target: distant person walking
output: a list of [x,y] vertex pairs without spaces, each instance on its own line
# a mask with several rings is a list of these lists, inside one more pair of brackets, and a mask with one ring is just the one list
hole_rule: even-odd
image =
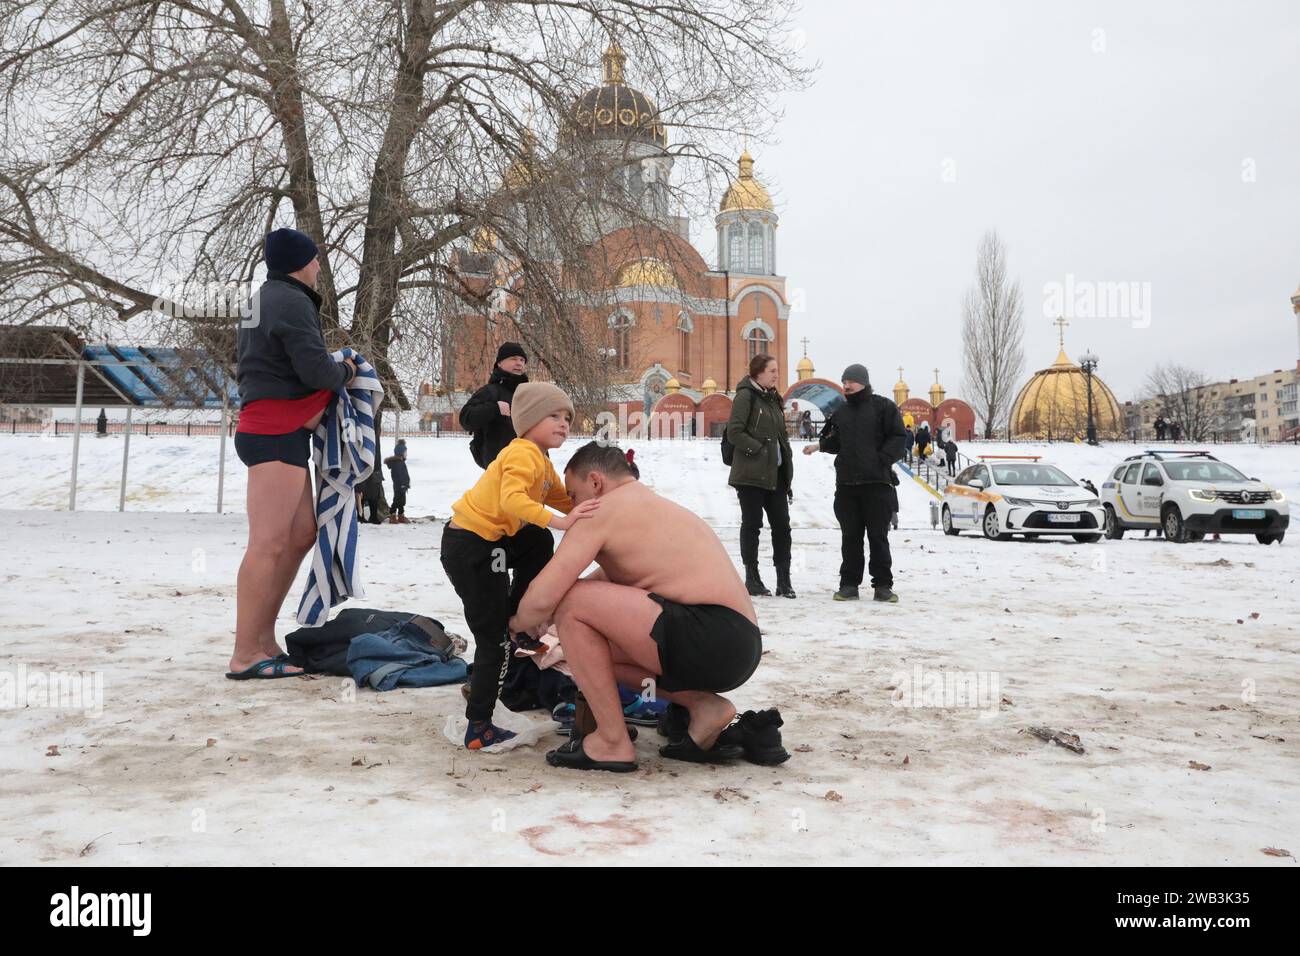
[[498,350],[493,371],[487,383],[476,391],[461,409],[459,419],[461,426],[472,435],[470,449],[475,462],[485,469],[493,462],[499,453],[517,437],[511,420],[511,406],[516,388],[529,381],[526,373],[527,355],[522,346],[513,342],[505,342]]
[[266,236],[264,252],[268,275],[252,301],[254,321],[241,323],[237,333],[237,374],[241,411],[233,446],[248,470],[247,496],[248,544],[238,572],[235,646],[226,676],[233,679],[278,678],[300,674],[278,647],[274,623],[304,557],[317,542],[316,507],[308,470],[312,435],[333,395],[354,380],[358,369],[350,359],[336,362],[325,344],[319,317],[321,299],[315,290],[320,270],[317,246],[308,235],[293,229],[277,229]]
[[738,383],[726,434],[735,449],[728,483],[736,489],[741,509],[740,550],[746,573],[746,587],[750,595],[769,597],[771,593],[761,579],[758,566],[758,552],[764,512],[771,527],[774,565],[777,573],[776,595],[796,598],[790,578],[791,538],[788,506],[792,497],[793,461],[783,415],[781,395],[776,391],[778,368],[777,358],[764,353],[756,355],[749,365],[749,375]]
[[[846,399],[825,424],[818,444],[805,446],[804,455],[821,451],[835,455],[836,486],[833,510],[842,530],[842,556],[839,585],[834,600],[857,600],[865,569],[870,572],[874,601],[897,603],[899,597],[893,592],[892,561],[887,536],[898,508],[893,464],[905,456],[906,431],[895,402],[872,391],[867,370],[861,363],[848,366],[841,377]],[[870,550],[869,566],[864,555],[864,535]]]
[[406,463],[407,453],[407,446],[404,439],[399,439],[394,448],[394,454],[385,459],[384,463],[389,469],[393,485],[393,498],[390,510],[391,514],[390,523],[410,523],[405,516],[406,495],[410,485],[409,471]]
[[915,443],[919,465],[923,466],[930,450],[931,440],[931,436],[928,423],[923,422],[918,427],[915,436]]
[[943,448],[945,453],[947,468],[947,472],[950,477],[955,477],[956,471],[956,464],[958,453],[958,447],[956,443],[950,439],[944,441]]

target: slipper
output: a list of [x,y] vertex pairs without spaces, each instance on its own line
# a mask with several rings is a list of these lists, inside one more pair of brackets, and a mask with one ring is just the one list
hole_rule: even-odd
[[743,747],[717,742],[708,750],[704,750],[687,734],[682,739],[660,747],[659,752],[662,757],[696,763],[718,764],[734,760],[742,756],[744,752]]
[[[561,704],[552,715],[552,719],[556,721],[559,725],[554,732],[562,736],[571,736],[573,732],[574,721],[572,716],[571,709],[568,718],[556,715],[560,713],[560,707],[567,706]],[[634,742],[638,739],[638,731],[636,727],[631,725],[626,725],[630,740]],[[567,705],[571,708],[573,705]]]
[[[229,679],[236,680],[264,679],[268,680],[273,679],[305,676],[305,670],[294,673],[288,673],[283,669],[287,666],[295,666],[287,655],[281,655],[263,660],[240,672],[227,672],[225,676]],[[273,671],[269,674],[265,673],[268,667]]]
[[552,766],[581,770],[601,770],[620,773],[633,772],[639,768],[635,761],[597,761],[589,757],[582,748],[582,737],[575,736],[559,748],[547,753],[546,758],[548,764]]

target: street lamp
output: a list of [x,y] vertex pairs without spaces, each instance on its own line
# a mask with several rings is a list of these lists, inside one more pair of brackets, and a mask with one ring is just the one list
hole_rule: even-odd
[[1098,445],[1093,410],[1093,398],[1092,383],[1093,375],[1099,363],[1098,355],[1088,350],[1081,358],[1081,368],[1086,376],[1087,388],[1087,443],[1094,446]]

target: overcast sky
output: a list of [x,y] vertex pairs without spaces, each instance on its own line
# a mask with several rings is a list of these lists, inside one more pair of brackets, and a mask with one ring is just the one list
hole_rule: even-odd
[[[1300,279],[1300,2],[1021,2],[985,0],[933,2],[809,0],[798,19],[808,59],[822,65],[812,89],[785,97],[779,143],[753,144],[757,176],[772,188],[781,218],[776,261],[793,294],[801,290],[808,309],[790,317],[791,362],[804,335],[819,373],[836,379],[849,360],[866,362],[878,387],[895,382],[900,364],[914,395],[927,389],[937,365],[950,395],[961,395],[960,303],[972,280],[976,244],[984,230],[997,228],[1024,292],[1026,374],[1052,363],[1058,335],[1043,307],[1049,284],[1119,282],[1136,284],[1126,317],[1074,317],[1065,335],[1072,360],[1090,346],[1101,358],[1099,372],[1121,400],[1133,398],[1153,362],[1174,359],[1218,378],[1245,377],[1295,364],[1300,347],[1289,299]],[[711,231],[697,236],[703,249],[712,249]]]

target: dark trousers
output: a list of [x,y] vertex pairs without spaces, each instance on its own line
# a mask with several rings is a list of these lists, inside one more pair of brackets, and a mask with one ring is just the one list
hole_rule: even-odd
[[955,459],[949,458],[947,461],[947,468],[949,476],[955,476],[956,473],[955,468]]
[[788,568],[791,558],[791,535],[787,497],[783,489],[772,491],[750,486],[740,486],[736,488],[741,509],[740,548],[743,563],[747,567],[757,567],[760,532],[763,526],[763,516],[765,512],[771,529],[775,567]]
[[888,533],[896,500],[893,488],[886,484],[864,484],[860,485],[837,485],[834,500],[834,513],[841,527],[842,541],[842,562],[840,572],[840,585],[857,587],[862,583],[864,571],[864,534],[870,551],[869,569],[872,587],[893,587],[892,562],[888,540]]
[[[463,604],[465,620],[475,640],[475,650],[466,715],[470,720],[490,720],[506,672],[510,639],[507,625],[529,585],[551,558],[554,548],[554,537],[550,530],[525,524],[517,534],[490,542],[467,530],[446,527],[442,538],[441,563]],[[512,585],[508,568],[515,571]]]
[[390,513],[398,515],[404,515],[404,508],[406,501],[406,493],[407,489],[403,487],[394,488],[394,495],[390,507]]

